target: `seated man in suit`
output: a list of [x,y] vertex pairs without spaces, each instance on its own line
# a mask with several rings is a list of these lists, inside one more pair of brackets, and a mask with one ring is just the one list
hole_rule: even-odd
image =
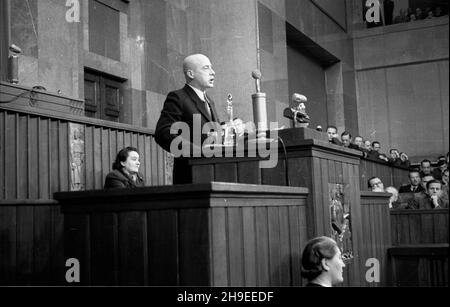
[[414,204],[414,209],[443,209],[449,207],[449,200],[447,195],[442,192],[442,185],[441,181],[437,180],[432,180],[427,183],[426,187],[427,191],[426,193],[420,193],[415,197]]
[[[169,93],[167,97],[156,128],[155,135],[156,142],[165,150],[170,152],[172,141],[178,138],[178,135],[169,133],[173,124],[182,122],[187,124],[190,129],[190,139],[186,140],[193,146],[200,147],[206,139],[206,135],[202,135],[198,138],[193,138],[193,134],[200,132],[194,131],[194,127],[200,127],[201,130],[206,123],[216,123],[220,126],[220,122],[213,101],[206,95],[206,90],[214,87],[215,78],[215,74],[210,61],[205,55],[199,54],[194,54],[185,58],[183,64],[183,69],[186,81],[186,85],[182,89]],[[173,179],[173,184],[187,184],[192,182],[192,175],[188,163],[188,157],[183,155],[180,157],[176,157],[174,162]],[[202,144],[194,144],[196,139],[202,142]]]
[[346,131],[344,131],[341,135],[341,140],[343,144],[344,147],[352,149],[359,150],[359,147],[356,145],[352,143],[352,136],[350,132]]
[[327,133],[329,142],[336,145],[342,146],[344,144],[339,139],[338,134],[338,130],[336,126],[330,125],[327,128]]
[[421,184],[421,180],[419,172],[415,170],[411,170],[409,173],[409,178],[410,184],[402,186],[399,190],[399,193],[416,193],[423,192],[425,191]]

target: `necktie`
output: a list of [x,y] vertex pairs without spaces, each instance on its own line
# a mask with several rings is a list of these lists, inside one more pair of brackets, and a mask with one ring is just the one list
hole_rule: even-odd
[[206,93],[204,93],[204,98],[205,108],[208,114],[209,118],[212,118],[210,106],[209,105],[209,101],[207,97]]

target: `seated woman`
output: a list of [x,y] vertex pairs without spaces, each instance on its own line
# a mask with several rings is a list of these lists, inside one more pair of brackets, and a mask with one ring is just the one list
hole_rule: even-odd
[[104,188],[106,189],[119,188],[132,188],[141,187],[145,185],[143,177],[139,172],[140,161],[139,163],[139,155],[136,148],[132,147],[128,147],[123,149],[118,153],[115,161],[112,166],[113,171],[107,175]]
[[302,256],[302,268],[301,272],[302,276],[308,280],[307,287],[332,287],[332,286],[343,282],[343,269],[345,266],[341,256],[341,252],[336,242],[332,239],[328,237],[323,236],[312,239],[305,246]]

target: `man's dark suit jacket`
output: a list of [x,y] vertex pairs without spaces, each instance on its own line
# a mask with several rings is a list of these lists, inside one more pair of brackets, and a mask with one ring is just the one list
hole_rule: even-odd
[[140,173],[137,176],[136,182],[134,181],[127,175],[123,172],[119,170],[115,170],[110,173],[106,176],[104,188],[106,189],[125,188],[131,188],[142,187],[145,185],[143,177]]
[[[412,193],[411,188],[411,184],[407,184],[409,185],[405,185],[401,187],[400,186],[399,193]],[[416,189],[414,193],[425,192],[423,186],[419,184]]]
[[[187,85],[182,89],[169,93],[164,104],[164,106],[157,124],[155,134],[155,141],[165,150],[170,153],[170,145],[177,135],[171,135],[170,130],[172,125],[177,122],[184,122],[188,124],[191,134],[191,143],[192,145],[193,125],[193,115],[197,114],[201,115],[201,129],[205,123],[214,122],[220,123],[215,107],[214,103],[208,96],[212,117],[209,116],[204,103],[190,86]],[[192,183],[192,175],[191,170],[188,164],[188,158],[185,157],[175,158],[173,174],[173,184],[187,184]],[[204,141],[205,137],[204,135],[201,140]]]

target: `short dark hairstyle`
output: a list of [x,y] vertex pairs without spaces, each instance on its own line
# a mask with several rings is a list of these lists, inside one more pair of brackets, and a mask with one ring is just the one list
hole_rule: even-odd
[[420,164],[422,167],[423,163],[430,163],[431,166],[431,161],[429,159],[425,159],[421,161]]
[[352,138],[352,136],[350,132],[346,131],[344,131],[341,135],[341,137],[348,135],[350,138],[351,140]]
[[392,148],[394,149],[390,149],[390,153],[392,153],[394,151],[400,152],[397,150],[399,149]]
[[127,147],[119,151],[119,153],[117,154],[115,162],[112,165],[112,169],[115,170],[119,170],[123,168],[121,162],[125,162],[128,158],[130,152],[138,152],[136,148],[132,147]]
[[430,185],[433,183],[439,183],[442,189],[442,182],[439,180],[434,179],[429,181],[428,181],[426,185],[426,189],[428,190]]
[[378,177],[376,176],[372,177],[368,180],[368,188],[371,189],[372,187],[370,182],[374,179],[378,178],[378,179],[382,180]]
[[328,129],[332,128],[336,130],[336,133],[338,131],[337,127],[333,125],[328,125],[327,128],[327,132],[328,130]]
[[339,248],[336,242],[332,239],[328,237],[322,236],[313,239],[307,242],[302,254],[302,261],[301,275],[308,280],[311,281],[320,275],[323,271],[322,263],[322,259],[332,259],[336,255]]
[[381,143],[378,141],[374,141],[373,143],[372,141],[372,146],[373,148],[375,144],[377,144],[381,146]]
[[410,169],[409,172],[409,178],[411,174],[414,173],[418,173],[420,176],[420,171],[419,171],[415,169]]
[[445,160],[439,160],[437,164],[438,168],[439,167],[447,163]]

